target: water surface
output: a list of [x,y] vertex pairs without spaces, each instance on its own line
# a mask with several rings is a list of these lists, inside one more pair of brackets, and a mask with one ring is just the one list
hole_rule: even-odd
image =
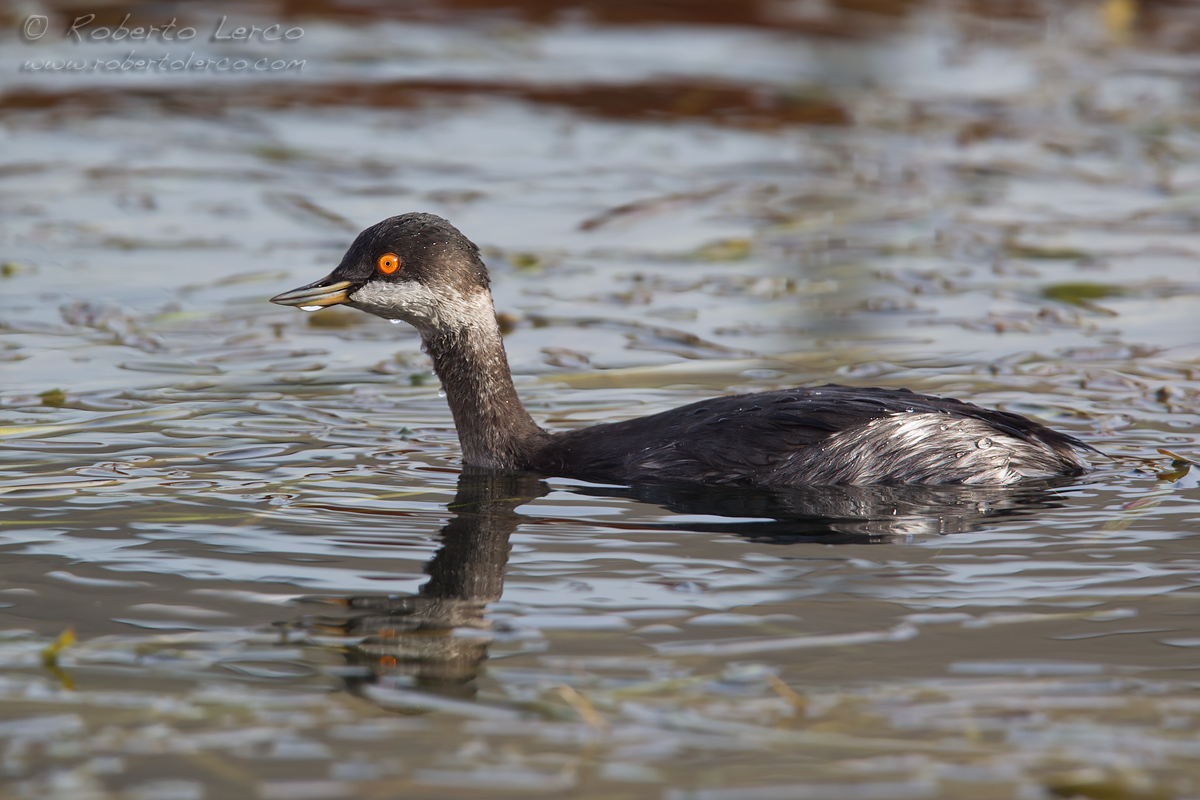
[[[1000,17],[940,4],[798,4],[751,12],[722,6],[567,9],[448,2],[372,18],[343,8],[256,7],[255,18],[302,26],[296,45],[195,43],[196,52],[281,54],[307,60],[302,70],[258,75],[23,71],[26,59],[112,56],[117,43],[3,38],[0,146],[0,571],[0,796],[84,798],[550,796],[688,798],[1185,798],[1199,795],[1200,387],[1196,92],[1195,23],[1185,7],[1146,3],[1060,4]],[[359,228],[410,209],[444,214],[484,248],[519,390],[538,422],[555,430],[662,410],[719,393],[826,382],[910,387],[1033,415],[1109,453],[1085,481],[996,493],[823,490],[771,497],[624,490],[577,483],[463,476],[451,419],[413,330],[343,310],[304,315],[265,299],[328,272]],[[193,22],[206,33],[221,15],[204,11]]]

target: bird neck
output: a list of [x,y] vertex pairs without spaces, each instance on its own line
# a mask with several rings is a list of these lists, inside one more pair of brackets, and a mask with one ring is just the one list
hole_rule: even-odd
[[486,289],[470,299],[471,312],[455,318],[454,324],[421,332],[426,351],[441,382],[456,425],[466,465],[516,470],[524,469],[529,455],[547,434],[537,426],[522,404],[515,389],[490,295]]

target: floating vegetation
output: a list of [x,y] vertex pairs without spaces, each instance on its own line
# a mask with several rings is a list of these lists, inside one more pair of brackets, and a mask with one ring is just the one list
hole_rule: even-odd
[[56,388],[42,392],[38,395],[41,399],[42,404],[54,408],[60,408],[66,403],[66,394],[60,389]]
[[1007,251],[1012,258],[1033,259],[1068,260],[1084,260],[1090,257],[1089,253],[1075,248],[1067,247],[1059,247],[1047,245],[1021,244],[1009,244]]
[[697,260],[715,262],[739,261],[747,258],[752,254],[753,246],[750,240],[742,238],[720,240],[703,245],[694,252],[694,256]]
[[1045,298],[1075,305],[1086,305],[1095,300],[1124,296],[1128,292],[1120,286],[1087,282],[1071,282],[1050,285],[1042,288],[1042,294]]
[[365,317],[362,313],[349,309],[327,308],[318,313],[307,315],[305,319],[308,327],[320,329],[342,329],[354,327],[363,323]]
[[4,261],[0,263],[0,278],[9,278],[24,274],[32,274],[35,270],[32,266],[14,261]]

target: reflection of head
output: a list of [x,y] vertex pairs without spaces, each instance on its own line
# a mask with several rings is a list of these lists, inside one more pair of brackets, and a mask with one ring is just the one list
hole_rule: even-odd
[[411,677],[422,688],[453,695],[470,695],[490,641],[486,636],[455,636],[454,629],[488,627],[483,615],[486,605],[500,598],[509,550],[509,537],[521,518],[515,511],[516,507],[548,492],[544,484],[532,477],[468,468],[460,477],[456,496],[449,509],[455,514],[442,530],[442,546],[426,566],[430,579],[415,596],[355,596],[338,601],[347,607],[347,616],[308,621],[327,632],[364,639],[345,651],[348,661],[369,669],[369,676],[356,679],[356,683]]

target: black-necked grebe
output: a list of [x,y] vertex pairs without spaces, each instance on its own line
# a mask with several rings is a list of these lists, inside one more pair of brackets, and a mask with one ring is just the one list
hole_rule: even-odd
[[514,388],[490,293],[488,274],[476,246],[446,220],[432,214],[412,213],[386,219],[360,233],[332,274],[316,282],[272,298],[272,302],[308,309],[343,303],[386,319],[406,321],[417,328],[440,379],[458,431],[465,464],[626,485],[647,482],[694,483],[779,489],[822,484],[945,484],[1000,485],[1030,479],[1079,474],[1088,467],[1079,454],[1090,446],[1019,415],[907,391],[832,385],[720,397],[644,417],[559,433],[543,431],[525,410]]

